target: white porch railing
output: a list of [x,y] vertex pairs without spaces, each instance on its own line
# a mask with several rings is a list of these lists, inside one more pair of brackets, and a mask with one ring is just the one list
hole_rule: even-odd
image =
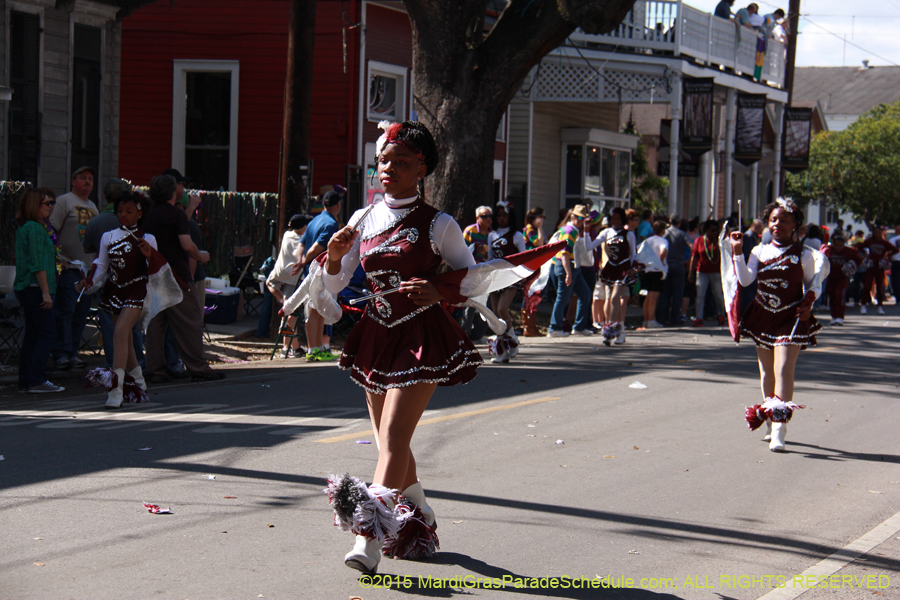
[[[578,31],[569,37],[576,44],[600,44],[641,51],[671,52],[675,56],[688,56],[712,65],[721,65],[740,73],[753,75],[755,67],[757,43],[763,34],[686,5],[682,1],[648,0],[636,0],[633,8],[619,26],[609,34],[591,35]],[[766,52],[761,76],[761,80],[781,86],[784,80],[784,44],[770,37],[767,41]]]

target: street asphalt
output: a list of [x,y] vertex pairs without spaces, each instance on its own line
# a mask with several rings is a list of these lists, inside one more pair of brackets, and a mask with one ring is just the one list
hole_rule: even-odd
[[[743,421],[744,407],[761,401],[754,345],[734,343],[722,327],[687,328],[631,332],[625,345],[605,348],[597,337],[524,339],[519,356],[507,365],[486,364],[469,385],[438,389],[412,440],[420,478],[438,517],[441,552],[429,562],[382,560],[377,577],[366,578],[342,565],[353,538],[335,527],[323,490],[328,474],[347,472],[369,481],[378,458],[362,392],[336,365],[287,360],[229,366],[224,382],[152,385],[149,403],[105,412],[102,393],[72,387],[60,395],[21,395],[7,385],[0,393],[0,600],[87,599],[303,599],[486,598],[791,600],[900,598],[900,438],[897,434],[900,393],[900,307],[889,307],[887,316],[851,314],[844,328],[825,327],[817,347],[800,354],[795,401],[804,406],[789,425],[786,454],[774,454]],[[172,514],[150,514],[143,502],[170,509]]]

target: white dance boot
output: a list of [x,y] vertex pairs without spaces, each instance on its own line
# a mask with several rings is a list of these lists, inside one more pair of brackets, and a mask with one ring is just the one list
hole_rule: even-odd
[[344,556],[344,564],[353,569],[369,574],[373,574],[377,572],[377,567],[381,559],[384,540],[369,539],[361,535],[357,535],[355,544],[352,550]]
[[785,439],[787,428],[787,423],[783,422],[772,422],[771,440],[769,446],[770,451],[777,452],[784,452],[785,448]]
[[511,339],[512,343],[510,344],[511,348],[510,348],[508,353],[510,358],[515,358],[518,353],[518,349],[519,341],[516,333],[514,328],[511,325],[506,334]]
[[109,390],[105,406],[108,409],[116,409],[122,406],[124,396],[123,391],[125,380],[125,373],[124,369],[113,369],[117,377],[117,386]]
[[139,365],[127,373],[134,379],[135,383],[139,388],[146,392],[147,386],[143,374],[141,367]]
[[510,354],[506,346],[503,342],[501,337],[498,337],[497,344],[497,355],[492,357],[491,362],[496,364],[509,363]]
[[423,487],[419,480],[401,492],[401,496],[407,498],[419,507],[428,525],[436,529],[436,518],[434,509],[428,504]]
[[763,439],[763,441],[767,441],[767,442],[771,440],[772,432],[772,423],[770,419],[766,419],[766,433]]

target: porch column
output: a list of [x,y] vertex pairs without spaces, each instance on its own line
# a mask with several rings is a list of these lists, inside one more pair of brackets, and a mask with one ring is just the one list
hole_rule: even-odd
[[750,212],[749,214],[745,213],[749,219],[757,218],[759,214],[758,199],[758,161],[752,164],[750,168],[750,199],[748,209],[749,207]]
[[[700,213],[701,221],[705,221],[709,218],[715,218],[715,199],[714,191],[712,188],[712,171],[714,170],[711,165],[713,151],[709,151],[702,154],[700,158]],[[696,216],[694,215],[687,215],[690,217]]]
[[774,160],[773,179],[773,198],[777,198],[781,196],[781,161],[782,147],[783,127],[784,105],[780,103],[775,103],[775,122],[773,123],[775,130]]
[[725,148],[724,157],[725,162],[724,167],[724,217],[730,216],[733,211],[733,162],[735,127],[735,89],[729,88],[726,94],[726,102],[725,106],[726,116]]
[[681,77],[676,75],[672,78],[673,93],[671,101],[671,110],[672,114],[670,140],[670,169],[668,199],[668,211],[669,215],[679,212],[678,207],[678,170],[680,146],[680,135],[681,103],[683,90]]

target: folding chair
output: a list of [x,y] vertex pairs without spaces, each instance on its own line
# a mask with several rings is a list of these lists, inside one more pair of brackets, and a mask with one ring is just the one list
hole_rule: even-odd
[[5,358],[1,364],[6,364],[14,352],[18,353],[20,349],[20,337],[24,328],[24,323],[18,302],[13,292],[15,277],[15,266],[0,266],[0,347],[9,347]]
[[219,307],[214,305],[212,306],[204,306],[203,311],[203,324],[202,328],[205,335],[208,343],[212,344],[211,336],[208,330],[207,326],[206,317],[213,312]]
[[21,338],[24,327],[24,321],[22,317],[19,313],[19,307],[13,296],[12,302],[4,299],[0,302],[0,349],[7,348],[6,356],[0,364],[6,365],[13,354],[14,353],[18,354],[21,348]]
[[254,256],[253,246],[235,246],[232,264],[232,268],[229,274],[232,286],[238,287],[241,291],[245,314],[249,316],[258,315],[261,301],[256,302],[263,296],[252,265]]
[[[96,356],[103,350],[103,343],[101,331],[99,323],[99,309],[92,307],[89,311],[84,332],[81,339],[80,350],[92,352]],[[94,331],[91,333],[88,327],[94,327]]]
[[[305,332],[302,320],[298,318],[293,329],[287,323],[287,317],[283,317],[280,323],[272,352],[269,360],[273,360],[275,355],[282,346],[283,341],[288,338],[292,344],[293,339],[305,339]],[[302,329],[304,333],[299,333]]]

